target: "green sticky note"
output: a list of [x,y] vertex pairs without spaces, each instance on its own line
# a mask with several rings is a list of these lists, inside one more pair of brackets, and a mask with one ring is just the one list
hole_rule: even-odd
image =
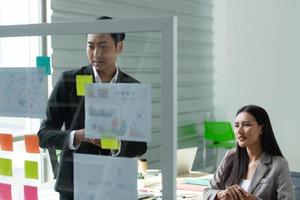
[[38,162],[34,161],[29,161],[25,160],[24,166],[25,172],[25,178],[36,179],[38,179]]
[[37,68],[43,68],[45,70],[45,74],[47,75],[51,75],[50,61],[50,57],[46,56],[37,56],[36,59],[36,64]]
[[119,148],[119,141],[118,139],[108,138],[101,138],[100,142],[101,148],[106,149],[118,150]]
[[0,175],[7,176],[12,176],[13,172],[12,171],[12,161],[11,159],[1,158],[0,159]]
[[77,75],[76,78],[76,88],[77,96],[84,96],[85,94],[85,86],[92,83],[93,81],[92,75]]

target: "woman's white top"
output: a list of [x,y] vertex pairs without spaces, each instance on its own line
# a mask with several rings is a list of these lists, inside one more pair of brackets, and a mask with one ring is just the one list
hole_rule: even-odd
[[247,193],[251,182],[251,179],[242,179],[239,185],[240,185]]

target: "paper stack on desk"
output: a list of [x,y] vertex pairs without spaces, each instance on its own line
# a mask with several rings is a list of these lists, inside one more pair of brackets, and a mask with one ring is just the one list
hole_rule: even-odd
[[202,178],[186,178],[177,182],[177,190],[181,190],[198,191],[202,191],[209,186],[209,180],[210,179],[201,177]]
[[138,199],[147,199],[148,197],[152,197],[156,196],[161,195],[161,191],[162,187],[161,185],[162,179],[161,175],[160,170],[149,170],[145,176],[145,179],[138,179]]
[[196,185],[184,183],[177,183],[177,190],[181,190],[196,191],[200,192],[204,191],[205,188],[207,188],[207,186],[200,185]]

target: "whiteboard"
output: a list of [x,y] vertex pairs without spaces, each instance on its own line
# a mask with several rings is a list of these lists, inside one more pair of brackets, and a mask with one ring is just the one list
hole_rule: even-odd
[[41,69],[30,67],[32,68],[0,68],[0,116],[17,117],[40,118],[44,118],[46,110],[47,94],[47,77],[45,74],[43,69]]

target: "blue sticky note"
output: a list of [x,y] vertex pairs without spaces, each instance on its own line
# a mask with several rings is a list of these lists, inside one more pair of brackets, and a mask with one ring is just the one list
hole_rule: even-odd
[[208,186],[209,184],[209,180],[208,179],[204,179],[198,178],[200,179],[188,179],[184,181],[185,183],[190,184],[197,185],[201,185]]
[[50,57],[46,56],[37,56],[36,59],[36,64],[37,68],[43,68],[45,70],[45,74],[48,75],[52,74],[51,73],[50,62]]

